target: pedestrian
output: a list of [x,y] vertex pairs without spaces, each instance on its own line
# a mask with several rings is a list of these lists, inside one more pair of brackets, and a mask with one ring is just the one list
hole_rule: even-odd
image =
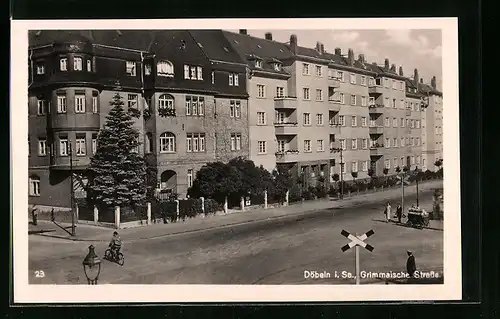
[[401,223],[402,213],[402,209],[401,205],[398,205],[396,211],[396,215],[398,219],[398,223]]
[[31,209],[31,213],[33,225],[37,226],[38,209],[37,209],[36,205],[33,205]]
[[384,214],[385,214],[386,221],[387,223],[390,222],[391,218],[391,207],[390,203],[387,203],[386,207],[385,208]]
[[406,266],[407,270],[408,273],[411,278],[413,278],[416,268],[415,258],[411,251],[407,249],[407,253],[408,257]]

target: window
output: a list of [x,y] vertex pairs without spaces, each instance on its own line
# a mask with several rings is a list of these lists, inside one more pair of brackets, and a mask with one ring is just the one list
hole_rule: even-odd
[[323,152],[324,150],[324,142],[321,138],[320,140],[317,140],[317,151],[319,152]]
[[131,108],[136,108],[138,107],[137,102],[138,104],[138,95],[136,94],[128,94],[128,107]]
[[[174,68],[173,64],[169,61],[162,60],[157,63],[157,75],[160,76],[169,77],[173,77],[174,75]],[[149,68],[151,68],[150,65]]]
[[67,71],[67,58],[61,58],[60,61],[60,70],[63,71]]
[[73,63],[74,61],[73,69],[76,71],[82,71],[83,67],[82,58],[80,57],[74,57]]
[[397,89],[397,82],[394,80],[392,80],[392,87],[393,89]]
[[361,117],[361,125],[362,127],[366,127],[367,125],[367,118],[365,117]]
[[316,101],[323,101],[323,90],[321,89],[316,89]]
[[413,156],[411,156],[411,165],[415,165],[415,157]]
[[205,133],[188,133],[186,137],[186,151],[189,152],[205,152]]
[[60,113],[66,113],[67,109],[66,104],[67,106],[66,100],[66,96],[64,95],[58,95],[57,98],[57,112]]
[[416,120],[416,128],[420,128],[420,120]]
[[176,150],[176,145],[175,136],[174,134],[169,132],[165,132],[160,135],[160,153],[174,153]]
[[239,84],[239,78],[237,73],[233,73],[229,74],[229,85],[232,86],[238,86]]
[[126,74],[130,76],[136,76],[136,63],[132,61],[127,61],[126,64]]
[[323,75],[322,70],[322,66],[315,66],[316,74],[317,77],[322,77]]
[[310,100],[310,89],[308,88],[303,88],[303,99],[306,100]]
[[415,127],[415,123],[413,119],[411,120],[410,121],[410,127],[413,128]]
[[36,66],[37,74],[37,75],[41,75],[45,74],[45,68],[43,63],[41,62],[37,62]]
[[390,148],[390,139],[389,138],[385,138],[385,148]]
[[361,76],[360,80],[361,84],[361,85],[366,86],[366,76]]
[[76,155],[79,156],[84,156],[86,153],[86,142],[85,135],[77,135],[76,140]]
[[413,137],[409,140],[411,141],[411,146],[415,146],[415,141]]
[[[158,108],[161,109],[169,109],[173,110],[174,108],[174,102],[173,97],[167,94],[163,94],[159,96],[158,103]],[[187,96],[186,96],[186,101],[191,97]],[[187,114],[187,110],[185,115],[189,115],[191,114]]]
[[339,123],[341,126],[345,126],[346,125],[345,121],[345,117],[344,115],[340,115],[339,118]]
[[362,96],[361,99],[361,106],[367,106],[367,98],[364,96]]
[[390,98],[386,97],[384,99],[384,107],[389,107],[389,99]]
[[350,83],[352,84],[356,84],[356,74],[351,73],[350,76]]
[[[197,66],[196,68],[197,72],[197,79],[199,80],[203,80],[203,71],[202,67]],[[235,77],[235,86],[238,86],[238,79],[236,74]]]
[[397,118],[393,118],[392,125],[394,127],[398,127],[398,122]]
[[257,94],[258,92],[257,96],[260,98],[265,98],[265,86],[260,84],[257,84]]
[[193,169],[188,169],[187,172],[187,183],[188,187],[192,187],[193,183]]
[[67,137],[60,137],[59,140],[59,154],[62,156],[67,156],[68,154],[68,146],[69,146]]
[[392,99],[392,106],[393,108],[397,108],[396,101],[396,99]]
[[278,152],[282,152],[285,151],[286,147],[285,148],[286,142],[285,140],[278,140],[277,143],[277,150]]
[[369,97],[369,105],[375,105],[375,98],[373,97]]
[[393,138],[393,142],[392,146],[395,147],[397,147],[398,142],[397,144],[397,138]]
[[211,73],[211,83],[214,84],[215,84],[215,74],[213,70]]
[[396,167],[394,168],[398,167],[398,158],[394,157],[396,158],[393,158],[393,167]]
[[416,164],[419,165],[420,165],[421,161],[421,157],[419,156],[417,156],[416,159]]
[[260,60],[256,60],[255,63],[255,67],[258,68],[262,68],[262,61]]
[[[145,75],[151,75],[152,71],[152,67],[151,64],[145,64],[144,67],[144,71]],[[161,76],[158,72],[158,65],[157,67],[157,73],[160,77]]]
[[363,161],[362,164],[362,171],[364,172],[368,171],[368,161]]
[[47,154],[47,143],[46,138],[39,138],[38,149],[38,155],[41,156],[46,156]]
[[389,79],[384,78],[384,86],[387,88],[391,87],[389,86],[390,84],[389,83]]
[[353,172],[357,172],[358,170],[358,163],[357,161],[353,161],[351,165],[351,171]]
[[385,123],[385,127],[390,127],[390,120],[387,116],[385,119],[384,125]]
[[304,113],[303,116],[303,125],[311,125],[311,122],[310,113]]
[[420,138],[416,138],[416,145],[419,146],[420,146]]
[[317,116],[316,117],[317,121],[316,121],[318,126],[322,126],[323,124],[323,114],[319,113],[315,115]]
[[352,116],[351,119],[351,125],[352,127],[356,127],[357,125],[357,116]]
[[391,165],[390,164],[390,159],[386,159],[385,162],[385,167],[386,169],[390,169]]
[[232,133],[230,139],[231,137],[231,150],[233,151],[237,150],[241,150],[241,134],[239,133]]
[[279,63],[273,63],[273,67],[275,71],[281,71],[282,69],[281,70],[282,65]]
[[356,105],[356,96],[355,95],[351,95],[351,99],[350,104],[352,105]]
[[92,137],[91,143],[92,153],[93,155],[96,154],[97,150],[97,137],[98,136],[94,135]]
[[344,72],[340,71],[337,71],[337,78],[342,82],[346,81],[345,80],[345,77]]
[[284,87],[277,87],[276,90],[276,97],[278,97],[279,98],[284,97]]
[[302,74],[305,75],[309,75],[309,64],[305,63],[303,63],[302,68]]
[[75,113],[85,113],[85,95],[75,95]]
[[373,86],[375,81],[374,82],[374,78],[370,77],[369,77],[368,81],[368,85],[369,87]]
[[340,139],[340,146],[342,150],[346,150],[346,140],[344,139]]
[[304,152],[311,152],[311,140],[304,140]]
[[190,79],[195,80],[197,79],[197,68],[194,66],[190,66]]
[[230,100],[230,110],[229,108],[230,113],[230,117],[239,118],[241,117],[241,102],[237,100]]
[[258,154],[266,154],[267,152],[267,142],[265,141],[258,141]]
[[404,119],[402,118],[400,118],[400,127],[404,127]]
[[92,99],[92,112],[94,113],[98,113],[98,98],[97,96],[93,96]]
[[38,100],[37,103],[37,114],[40,115],[45,115],[46,111],[46,101],[44,100]]
[[344,93],[339,93],[339,98],[340,104],[345,104],[345,97]]
[[184,65],[184,79],[190,79],[190,69],[189,65]]
[[401,80],[399,83],[399,88],[400,90],[404,90],[404,84]]
[[367,139],[362,139],[362,147],[363,149],[367,149],[368,145],[368,143]]
[[357,148],[357,139],[353,138],[352,140],[351,138],[351,148],[354,150],[358,149]]
[[264,112],[257,112],[257,125],[265,125],[266,123],[266,113]]
[[29,181],[29,195],[32,196],[40,196],[40,178],[37,176],[30,176]]

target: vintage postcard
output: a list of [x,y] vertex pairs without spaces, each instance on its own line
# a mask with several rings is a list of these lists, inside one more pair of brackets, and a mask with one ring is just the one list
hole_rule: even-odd
[[462,291],[460,205],[458,66],[458,39],[457,18],[411,19],[296,19],[12,21],[11,101],[13,210],[13,288],[15,303],[196,302],[298,302],[327,301],[460,300]]

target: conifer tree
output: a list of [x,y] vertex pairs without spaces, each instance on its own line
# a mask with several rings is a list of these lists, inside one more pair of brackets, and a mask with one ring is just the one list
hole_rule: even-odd
[[116,93],[110,103],[112,107],[106,118],[106,123],[98,134],[96,154],[92,158],[88,169],[89,183],[87,190],[90,201],[98,207],[133,206],[143,204],[146,196],[146,165],[144,160],[137,151],[140,144],[138,140],[139,133],[133,126],[133,121],[129,113],[124,110],[124,103],[120,94]]

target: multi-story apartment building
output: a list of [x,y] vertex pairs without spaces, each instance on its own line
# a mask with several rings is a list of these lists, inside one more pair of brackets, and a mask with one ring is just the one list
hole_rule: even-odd
[[68,206],[70,201],[69,156],[71,147],[73,155],[73,172],[82,174],[96,148],[97,133],[104,123],[109,110],[112,97],[118,91],[124,100],[126,109],[136,109],[142,115],[135,119],[135,126],[140,132],[142,146],[139,151],[158,172],[158,188],[184,196],[195,176],[197,170],[206,163],[224,157],[229,148],[233,156],[248,156],[248,134],[242,133],[247,126],[247,101],[245,67],[242,63],[232,65],[231,61],[239,61],[238,55],[233,51],[224,52],[224,61],[216,63],[208,57],[201,42],[196,41],[188,31],[164,31],[105,30],[99,31],[30,31],[29,90],[29,144],[30,202],[42,205]]
[[134,119],[143,146],[138,150],[158,173],[158,188],[184,196],[191,185],[199,168],[208,162],[219,160],[226,161],[237,156],[247,157],[269,170],[283,165],[308,186],[323,175],[327,184],[337,172],[345,180],[353,179],[352,172],[357,172],[357,179],[366,177],[370,169],[377,175],[382,175],[386,167],[391,175],[396,167],[406,165],[435,169],[434,162],[442,157],[442,93],[437,90],[435,76],[429,86],[419,79],[418,72],[410,80],[387,59],[383,65],[368,63],[362,53],[356,59],[351,49],[344,55],[338,47],[330,54],[319,41],[314,49],[299,46],[297,36],[293,34],[287,44],[274,41],[270,32],[263,39],[249,36],[244,28],[238,33],[216,30],[168,30],[38,31],[30,32],[29,63],[29,142],[30,202],[44,205],[69,206],[69,145],[74,155],[73,170],[78,174],[83,173],[96,149],[96,137],[110,109],[109,102],[117,91],[123,98],[127,109],[134,109],[139,116]]

